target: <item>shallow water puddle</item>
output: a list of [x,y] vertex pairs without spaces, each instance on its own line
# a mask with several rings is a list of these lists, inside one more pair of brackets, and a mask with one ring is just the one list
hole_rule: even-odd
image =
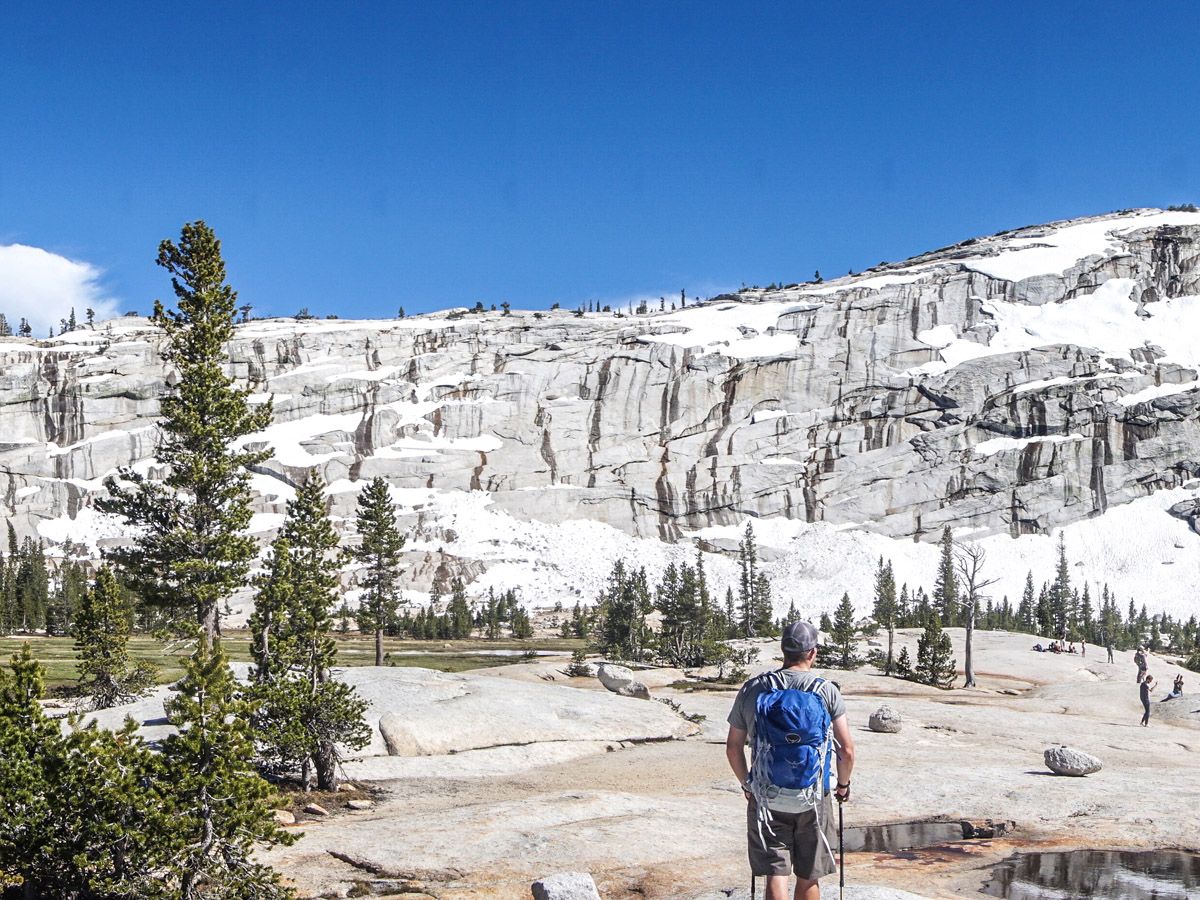
[[1121,851],[1076,850],[1066,851],[1021,853],[1004,861],[993,870],[993,877],[983,887],[983,894],[1014,900],[1043,900],[1086,897],[1098,900],[1186,900],[1200,896],[1200,854],[1173,850],[1135,852]]
[[915,822],[853,827],[845,830],[845,852],[866,852],[893,853],[929,847],[964,840],[964,830],[960,822]]

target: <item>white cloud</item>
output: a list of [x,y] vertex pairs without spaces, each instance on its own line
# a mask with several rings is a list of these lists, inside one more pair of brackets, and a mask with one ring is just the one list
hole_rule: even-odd
[[0,246],[0,313],[4,313],[14,332],[22,316],[31,323],[34,338],[44,338],[52,325],[57,333],[60,318],[69,318],[71,308],[75,309],[78,320],[83,323],[86,309],[93,308],[97,321],[117,315],[117,301],[107,295],[100,283],[102,271],[89,263],[72,260],[36,247],[13,244]]

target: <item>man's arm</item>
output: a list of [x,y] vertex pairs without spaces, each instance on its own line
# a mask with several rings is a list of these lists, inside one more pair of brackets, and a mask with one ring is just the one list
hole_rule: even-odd
[[840,802],[846,802],[849,798],[849,785],[855,761],[855,748],[854,741],[849,728],[847,716],[843,714],[833,721],[833,732],[837,745],[837,774],[838,786],[843,785],[847,787],[835,791],[835,795]]
[[730,725],[726,742],[726,754],[729,764],[744,792],[744,786],[749,776],[745,753],[745,748],[747,737],[747,731]]

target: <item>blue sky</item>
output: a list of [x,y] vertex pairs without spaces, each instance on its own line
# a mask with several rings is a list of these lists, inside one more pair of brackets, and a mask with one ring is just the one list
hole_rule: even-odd
[[[864,4],[590,3],[467,4],[361,3],[37,4],[6,2],[0,46],[0,245],[22,244],[57,254],[28,269],[0,253],[0,307],[38,291],[11,287],[44,278],[46,292],[143,311],[171,292],[164,272],[153,265],[157,242],[193,218],[205,218],[224,240],[232,284],[263,314],[391,315],[482,301],[528,307],[725,288],[842,273],[1002,228],[1132,206],[1200,201],[1200,118],[1194,111],[1200,76],[1193,3]],[[42,299],[30,315],[57,316],[59,300]]]

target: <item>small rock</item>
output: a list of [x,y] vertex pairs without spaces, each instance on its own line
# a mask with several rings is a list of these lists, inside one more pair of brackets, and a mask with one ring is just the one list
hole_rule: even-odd
[[337,788],[337,792],[346,793],[358,790],[354,784],[347,782],[341,782]]
[[290,810],[282,809],[275,809],[273,813],[276,823],[282,826],[293,825],[297,822],[295,816]]
[[591,875],[587,873],[558,873],[533,882],[532,893],[534,900],[601,900],[598,891]]
[[365,799],[352,799],[347,802],[347,807],[352,810],[368,810],[374,807],[373,801]]
[[304,812],[310,815],[321,817],[327,816],[329,815],[329,811],[319,804],[311,803],[303,807]]
[[649,690],[645,685],[634,678],[634,673],[629,668],[609,663],[602,663],[598,666],[597,675],[602,684],[610,691],[622,696],[649,700],[650,696]]
[[898,733],[902,726],[902,718],[900,713],[892,707],[885,705],[878,709],[869,717],[868,726],[871,731],[882,733]]
[[1101,761],[1094,756],[1065,746],[1048,748],[1044,752],[1045,765],[1053,772],[1058,775],[1080,777],[1100,771],[1102,767]]

